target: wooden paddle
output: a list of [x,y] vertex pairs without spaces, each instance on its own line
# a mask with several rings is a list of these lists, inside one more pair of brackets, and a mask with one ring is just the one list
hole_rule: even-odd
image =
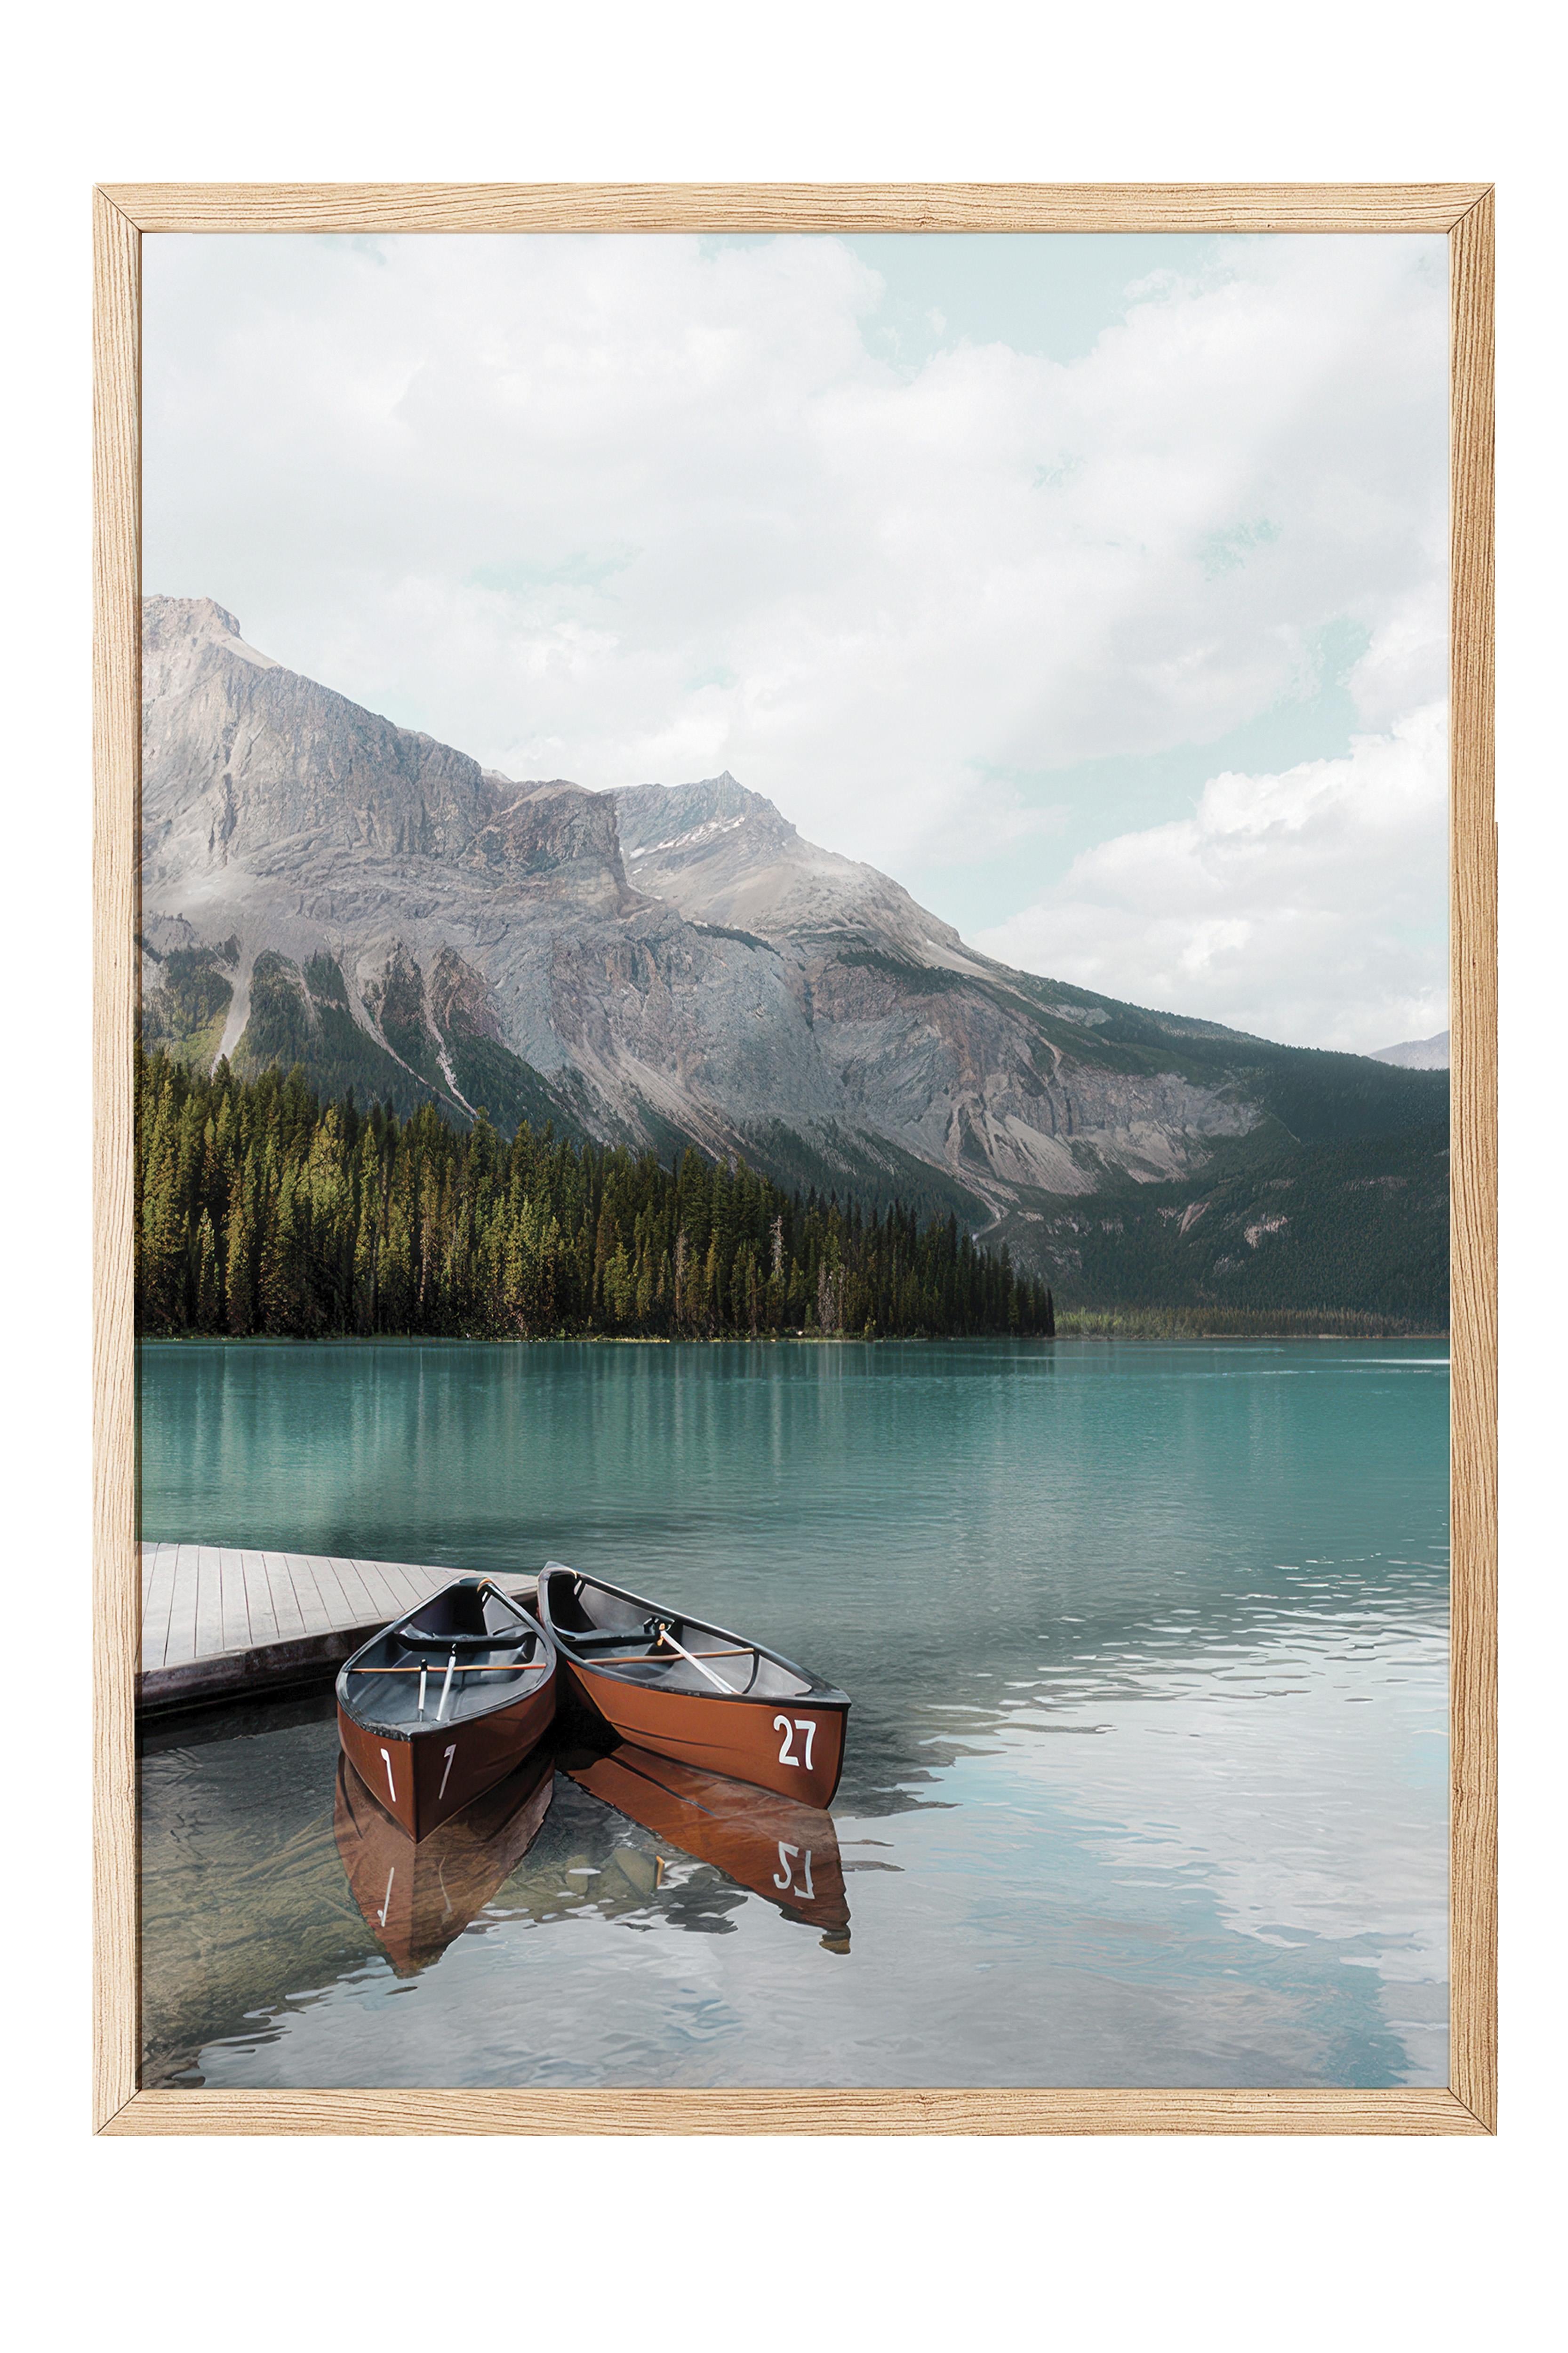
[[[737,1695],[732,1687],[726,1685],[706,1667],[702,1665],[700,1657],[689,1651],[671,1632],[667,1622],[660,1621],[655,1650],[661,1644],[667,1644],[699,1670],[714,1687],[728,1695]],[[721,1651],[702,1655],[710,1656],[726,1655]],[[742,1655],[739,1651],[728,1655]]]
[[732,1649],[719,1650],[700,1653],[694,1653],[685,1651],[670,1638],[673,1647],[680,1651],[682,1655],[695,1662],[703,1659],[759,1655],[755,1651],[755,1646],[742,1646]]

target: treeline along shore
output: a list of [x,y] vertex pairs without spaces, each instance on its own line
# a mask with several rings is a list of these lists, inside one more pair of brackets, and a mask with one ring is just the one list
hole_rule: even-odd
[[924,1223],[896,1201],[884,1210],[783,1190],[746,1166],[687,1151],[672,1169],[650,1154],[573,1143],[521,1124],[508,1143],[482,1114],[462,1134],[427,1106],[402,1121],[383,1107],[320,1102],[298,1071],[242,1079],[221,1059],[208,1077],[156,1050],[137,1056],[136,1291],[139,1328],[148,1335],[746,1337],[1051,1335],[1055,1324],[1050,1289],[976,1244],[952,1217]]

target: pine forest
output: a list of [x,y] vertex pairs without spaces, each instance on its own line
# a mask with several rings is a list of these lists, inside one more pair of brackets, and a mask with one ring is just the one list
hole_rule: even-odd
[[299,1071],[239,1079],[221,1059],[209,1078],[157,1050],[137,1058],[136,1291],[139,1328],[149,1335],[719,1337],[1047,1335],[1055,1328],[1050,1290],[974,1242],[952,1216],[924,1222],[896,1201],[884,1208],[783,1190],[745,1166],[687,1151],[672,1169],[650,1153],[565,1141],[521,1124],[509,1143],[482,1115],[462,1133],[427,1106],[402,1121],[384,1107],[319,1102]]

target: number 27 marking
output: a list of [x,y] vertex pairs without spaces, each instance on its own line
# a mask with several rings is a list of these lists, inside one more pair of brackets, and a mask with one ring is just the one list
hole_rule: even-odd
[[799,1732],[805,1736],[805,1750],[804,1764],[806,1770],[812,1769],[812,1754],[816,1723],[816,1719],[791,1719],[781,1714],[773,1718],[773,1729],[782,1729],[784,1737],[779,1753],[779,1762],[799,1767],[803,1759],[794,1753],[793,1741],[795,1733]]
[[[781,1841],[777,1843],[781,1869],[772,1876],[774,1888],[795,1894],[795,1863],[803,1850]],[[815,1900],[815,1892],[812,1882],[812,1850],[806,1848],[804,1852],[804,1869],[803,1883],[799,1891],[809,1900]]]

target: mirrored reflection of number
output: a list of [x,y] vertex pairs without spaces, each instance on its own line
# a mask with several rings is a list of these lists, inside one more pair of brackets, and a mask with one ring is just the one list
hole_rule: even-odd
[[773,1875],[773,1883],[777,1889],[788,1893],[799,1893],[808,1900],[814,1900],[815,1892],[812,1881],[812,1850],[805,1850],[802,1883],[797,1889],[795,1877],[794,1860],[803,1852],[798,1847],[781,1841],[777,1843],[781,1870]]
[[390,1898],[395,1873],[395,1864],[389,1871],[388,1878],[383,1905],[378,1915],[382,1925],[384,1926],[390,1906]]
[[813,1747],[816,1723],[816,1719],[796,1719],[793,1721],[780,1714],[773,1721],[773,1728],[783,1731],[784,1738],[779,1754],[779,1762],[799,1767],[803,1760],[794,1753],[793,1741],[796,1731],[804,1735],[805,1745],[805,1767],[811,1770]]

